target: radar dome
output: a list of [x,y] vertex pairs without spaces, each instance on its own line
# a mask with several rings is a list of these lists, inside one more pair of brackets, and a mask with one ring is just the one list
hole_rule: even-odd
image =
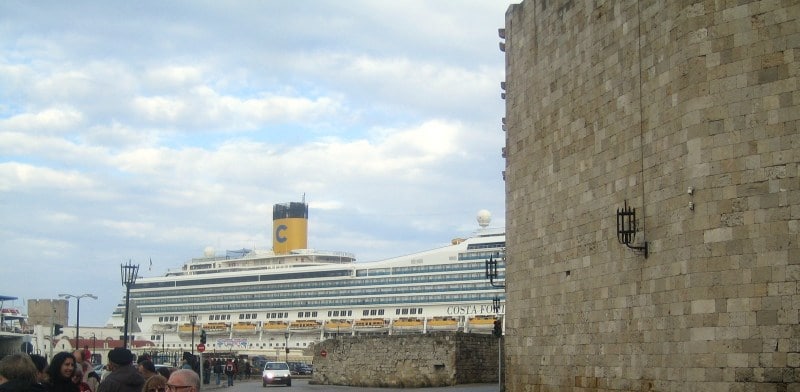
[[213,247],[209,246],[207,246],[204,250],[204,257],[209,258],[211,258],[215,256],[215,250]]
[[485,210],[480,210],[477,215],[477,220],[480,227],[485,228],[490,224],[491,220],[491,213],[487,210],[483,209]]

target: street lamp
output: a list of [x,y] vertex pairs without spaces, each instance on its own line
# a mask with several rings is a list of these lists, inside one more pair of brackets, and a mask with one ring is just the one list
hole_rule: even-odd
[[129,259],[128,264],[121,264],[121,275],[122,283],[126,288],[126,296],[124,322],[124,336],[123,348],[127,348],[128,338],[129,314],[129,309],[130,291],[131,287],[136,281],[138,273],[139,265],[133,265]]
[[76,316],[76,330],[75,334],[76,338],[75,340],[76,348],[80,349],[79,335],[80,317],[80,302],[81,298],[85,298],[86,297],[91,298],[96,300],[99,298],[92,294],[85,294],[80,295],[66,294],[59,294],[59,297],[69,300],[71,298],[75,298],[77,303]]
[[189,319],[192,327],[191,336],[191,352],[194,357],[194,341],[195,327],[197,319],[197,314],[193,314],[189,316]]
[[285,334],[284,332],[285,342],[285,362],[288,362],[288,355],[289,351],[288,344],[289,335],[290,335],[287,331]]
[[[96,336],[95,332],[92,332],[92,356],[93,358],[96,351]],[[95,364],[93,360],[90,360],[90,363]]]

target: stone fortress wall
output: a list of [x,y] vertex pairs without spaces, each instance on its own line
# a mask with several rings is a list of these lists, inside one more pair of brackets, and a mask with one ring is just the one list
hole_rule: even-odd
[[326,340],[314,346],[313,372],[311,384],[344,385],[358,387],[399,387],[410,388],[451,386],[461,384],[498,382],[498,339],[490,335],[443,332],[425,334],[387,335],[348,337]]
[[[500,35],[506,61],[505,99],[507,248],[505,336],[507,355],[506,391],[800,391],[800,189],[800,90],[800,1],[525,0],[509,7]],[[631,246],[648,246],[648,256],[618,243],[617,212],[626,203],[635,210],[636,234]]]

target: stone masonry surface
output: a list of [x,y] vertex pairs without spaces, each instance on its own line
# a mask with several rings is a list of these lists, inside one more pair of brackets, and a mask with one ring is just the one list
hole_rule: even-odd
[[[505,94],[507,266],[505,391],[800,391],[800,177],[797,170],[800,163],[800,3],[796,0],[635,1],[526,0],[509,8],[503,32],[506,64]],[[648,245],[649,257],[618,242],[617,211],[626,203],[635,210],[636,234],[632,246]]]
[[[314,367],[311,383],[316,384],[344,385],[360,387],[407,387],[411,388],[448,386],[462,384],[498,382],[498,339],[489,335],[442,332],[419,335],[391,335],[348,337],[326,340],[315,346]],[[322,351],[326,352],[325,356],[320,355]]]

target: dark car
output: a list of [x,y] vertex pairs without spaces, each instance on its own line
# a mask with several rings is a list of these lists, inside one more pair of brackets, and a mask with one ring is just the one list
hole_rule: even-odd
[[313,373],[313,369],[311,365],[303,364],[299,364],[295,369],[296,373],[299,375],[310,375]]
[[266,362],[263,369],[262,376],[262,386],[265,387],[272,384],[283,384],[287,386],[291,386],[291,374],[289,366],[286,362]]

